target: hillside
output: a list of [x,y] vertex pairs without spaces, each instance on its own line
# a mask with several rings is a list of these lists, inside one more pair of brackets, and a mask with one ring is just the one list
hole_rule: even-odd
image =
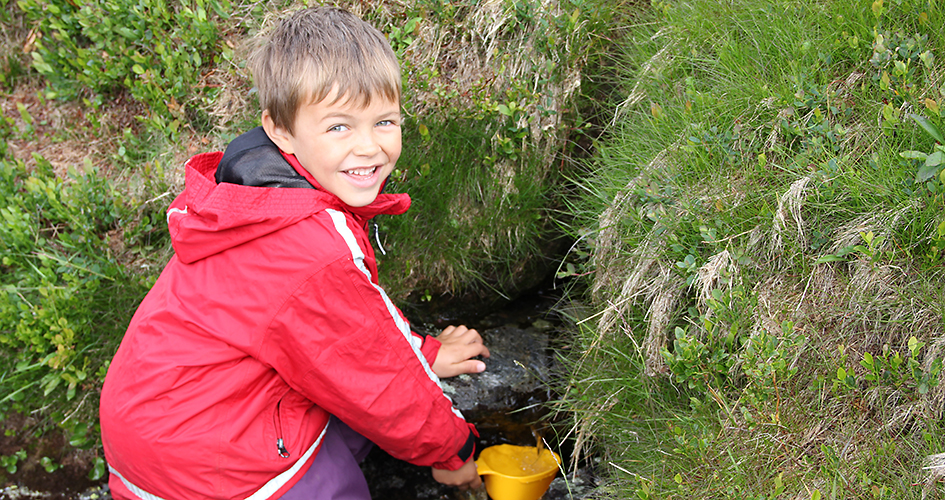
[[582,197],[572,205],[573,235],[580,243],[566,262],[574,275],[585,275],[579,297],[593,312],[575,320],[578,339],[567,353],[573,372],[564,405],[575,414],[569,434],[599,454],[616,498],[897,498],[938,498],[941,491],[945,388],[941,382],[945,304],[945,207],[942,106],[945,101],[945,10],[939,2],[920,0],[860,2],[698,1],[654,2],[643,19],[635,18],[613,31],[618,49],[603,67],[601,86],[612,90],[609,125],[584,173],[573,180]]

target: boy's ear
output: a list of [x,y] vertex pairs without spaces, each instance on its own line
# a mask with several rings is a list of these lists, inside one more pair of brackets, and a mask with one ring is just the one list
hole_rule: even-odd
[[294,154],[294,149],[292,146],[291,135],[285,128],[275,124],[268,109],[267,109],[262,112],[262,125],[269,138],[284,152],[290,154]]

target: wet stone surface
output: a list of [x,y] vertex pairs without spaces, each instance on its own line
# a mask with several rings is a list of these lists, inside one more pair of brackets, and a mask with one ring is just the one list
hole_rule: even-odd
[[[480,433],[479,449],[498,444],[535,445],[538,436],[545,436],[546,442],[551,440],[544,403],[552,397],[551,380],[555,373],[554,358],[550,346],[554,325],[547,320],[525,317],[531,324],[510,323],[491,328],[477,327],[492,355],[486,360],[487,370],[481,374],[463,375],[442,381],[446,393],[469,421],[475,424]],[[394,459],[379,449],[374,449],[362,465],[375,499],[404,500],[486,500],[486,491],[464,492],[440,485],[433,480],[429,468],[414,466]],[[569,472],[566,479],[559,473],[542,500],[579,499],[590,498],[596,489],[596,480],[583,469],[573,473]],[[567,452],[552,442],[548,445],[562,455],[567,465]]]

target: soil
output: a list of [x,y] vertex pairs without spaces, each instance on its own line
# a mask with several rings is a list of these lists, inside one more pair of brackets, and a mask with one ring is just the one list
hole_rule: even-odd
[[[51,500],[72,500],[81,492],[96,486],[98,482],[89,480],[88,475],[97,453],[91,450],[81,450],[67,445],[67,440],[61,431],[47,432],[39,436],[33,436],[30,429],[36,425],[21,414],[7,415],[3,422],[4,433],[0,438],[0,456],[9,457],[21,450],[26,450],[27,458],[17,462],[15,472],[11,474],[8,469],[0,469],[0,485],[4,488],[0,493],[0,498],[13,497],[8,488],[13,485],[30,490],[44,492],[43,498]],[[41,461],[46,456],[59,468],[53,473],[47,472]]]

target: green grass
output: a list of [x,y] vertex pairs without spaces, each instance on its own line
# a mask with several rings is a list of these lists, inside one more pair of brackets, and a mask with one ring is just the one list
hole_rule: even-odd
[[[554,181],[544,173],[546,160],[530,157],[493,166],[482,158],[494,134],[494,123],[487,120],[453,119],[431,126],[433,139],[425,139],[409,131],[405,138],[407,144],[389,189],[393,191],[409,193],[414,201],[411,210],[404,216],[378,218],[380,229],[390,243],[386,247],[389,259],[384,257],[385,273],[401,286],[415,292],[414,300],[423,296],[415,291],[441,293],[474,293],[484,296],[516,292],[516,282],[536,282],[546,270],[534,262],[534,256],[542,254],[537,242],[547,241],[552,230],[545,216],[549,206],[548,185]],[[526,272],[534,275],[530,279],[522,277]]]
[[571,381],[562,405],[576,412],[571,433],[601,456],[614,498],[920,498],[941,493],[927,475],[928,456],[942,452],[940,364],[945,197],[939,175],[917,182],[920,163],[899,154],[911,150],[932,154],[935,142],[908,114],[920,114],[940,129],[944,123],[935,106],[945,101],[942,63],[928,56],[945,57],[945,40],[940,33],[945,11],[937,2],[788,2],[747,0],[732,2],[655,2],[645,15],[614,34],[615,53],[599,70],[612,84],[597,115],[611,118],[584,175],[573,180],[582,197],[570,204],[574,235],[583,245],[572,257],[572,269],[591,273],[573,297],[593,304],[569,354]]

